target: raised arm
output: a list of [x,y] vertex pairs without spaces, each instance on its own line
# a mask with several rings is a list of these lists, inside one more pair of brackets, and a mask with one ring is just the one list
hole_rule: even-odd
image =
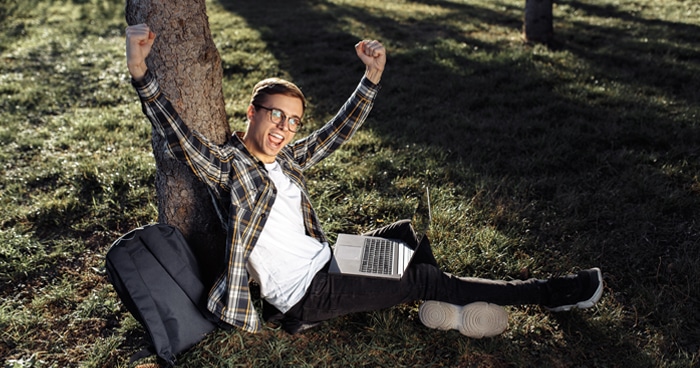
[[179,114],[163,93],[154,75],[148,70],[145,61],[151,50],[156,36],[145,23],[126,27],[126,47],[127,67],[133,79],[132,83],[138,94],[142,104],[143,111],[150,121],[155,132],[165,139],[164,149],[177,159],[188,165],[195,175],[211,188],[220,196],[227,188],[227,175],[230,165],[225,164],[233,153],[232,148],[226,145],[219,146],[214,144],[204,136],[188,127],[182,120]]
[[304,169],[317,163],[329,155],[354,135],[366,119],[373,106],[374,100],[379,90],[379,84],[386,62],[386,51],[383,45],[375,40],[364,40],[354,45],[357,55],[367,67],[364,76],[355,90],[332,119],[327,122],[324,126],[302,139],[295,142],[292,146],[294,160]]

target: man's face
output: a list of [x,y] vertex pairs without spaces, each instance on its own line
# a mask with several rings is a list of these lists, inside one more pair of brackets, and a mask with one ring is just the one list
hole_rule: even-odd
[[302,117],[303,111],[303,106],[302,102],[299,98],[276,94],[277,95],[268,95],[264,101],[259,105],[266,108],[257,108],[250,105],[247,112],[249,123],[247,131],[243,139],[246,146],[250,152],[264,163],[273,163],[278,152],[293,139],[295,133],[289,131],[287,118],[278,124],[274,124],[270,118],[270,112],[267,108],[281,110],[287,117]]

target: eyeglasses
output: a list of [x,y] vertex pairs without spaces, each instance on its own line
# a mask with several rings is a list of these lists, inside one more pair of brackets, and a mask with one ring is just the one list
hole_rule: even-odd
[[271,122],[276,125],[280,124],[286,120],[289,131],[295,133],[303,127],[303,123],[300,118],[296,117],[287,117],[280,109],[266,107],[258,104],[252,104],[257,109],[261,108],[269,111],[269,117]]

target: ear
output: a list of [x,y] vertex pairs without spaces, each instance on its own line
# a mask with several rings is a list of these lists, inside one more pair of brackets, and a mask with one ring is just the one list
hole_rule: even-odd
[[246,115],[249,122],[253,120],[253,117],[256,111],[255,107],[251,104],[248,107]]

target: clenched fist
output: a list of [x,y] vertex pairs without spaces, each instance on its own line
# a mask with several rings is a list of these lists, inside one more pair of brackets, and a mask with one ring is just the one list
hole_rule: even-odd
[[355,45],[355,49],[358,56],[366,66],[366,76],[375,84],[379,83],[386,63],[386,51],[383,45],[378,40],[363,40]]
[[147,71],[147,67],[145,62],[146,58],[150,52],[156,36],[146,24],[137,24],[139,25],[128,26],[126,29],[126,49],[127,67],[133,79],[138,81],[142,79]]

